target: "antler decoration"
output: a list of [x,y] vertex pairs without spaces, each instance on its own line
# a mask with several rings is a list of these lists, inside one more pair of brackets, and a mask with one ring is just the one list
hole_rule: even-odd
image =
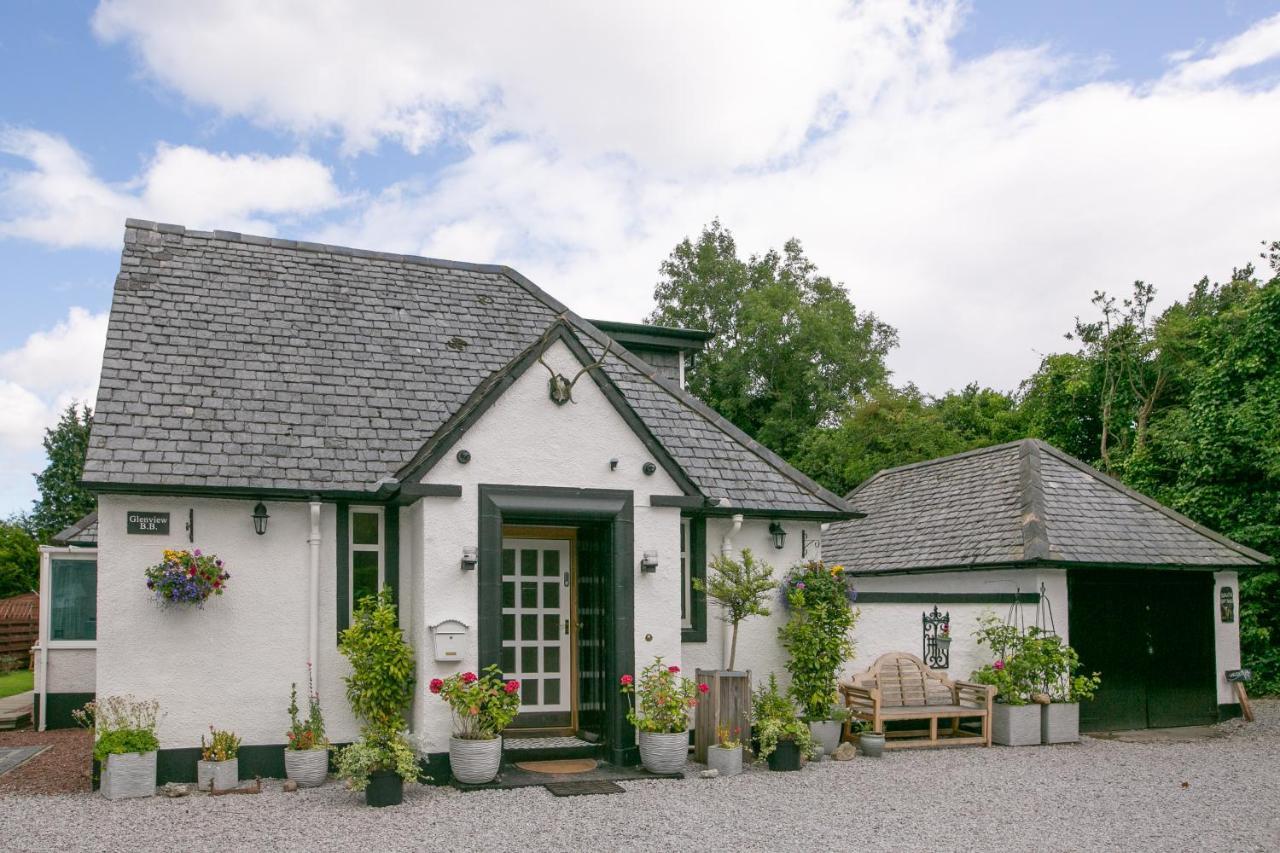
[[549,382],[549,394],[552,401],[561,406],[567,403],[576,403],[572,396],[572,389],[582,375],[593,369],[601,367],[611,350],[612,341],[608,341],[602,355],[599,359],[591,364],[583,366],[571,380],[558,373],[538,355],[538,360],[547,370],[550,375]]

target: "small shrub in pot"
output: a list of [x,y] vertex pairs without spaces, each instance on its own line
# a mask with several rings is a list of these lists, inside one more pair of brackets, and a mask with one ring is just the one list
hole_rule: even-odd
[[284,756],[287,778],[297,783],[299,787],[314,787],[323,784],[327,776],[329,760],[329,746],[318,694],[314,693],[310,664],[308,664],[308,713],[305,720],[300,720],[295,683],[291,685],[291,698],[289,707],[290,723]]
[[743,752],[740,729],[735,728],[731,730],[729,726],[725,725],[717,728],[717,742],[709,747],[707,751],[707,763],[709,768],[717,771],[718,775],[724,777],[731,777],[741,773],[743,765]]
[[156,771],[156,751],[159,747],[157,731],[160,717],[159,704],[156,700],[138,700],[131,696],[103,696],[72,713],[76,721],[94,732],[94,758],[102,765],[100,793],[109,800],[151,796],[155,793]]
[[673,665],[667,666],[659,656],[641,672],[638,681],[629,674],[621,676],[621,691],[629,697],[628,719],[637,730],[642,764],[649,772],[667,774],[681,772],[687,759],[689,743],[688,732],[690,711],[697,706],[699,695],[707,692],[708,686],[680,676],[680,667]]
[[779,690],[775,676],[771,674],[768,683],[759,687],[753,698],[753,734],[757,741],[756,757],[760,760],[767,760],[771,770],[800,770],[802,757],[816,757],[818,750],[812,739],[808,725],[800,718],[792,701]]
[[209,739],[206,743],[206,736],[201,735],[201,758],[197,765],[197,789],[203,791],[224,791],[236,788],[239,784],[238,761],[238,750],[241,742],[239,737],[230,731],[217,730],[211,724]]
[[438,695],[449,704],[454,722],[449,751],[452,774],[457,781],[466,784],[481,784],[491,782],[497,775],[501,765],[503,742],[501,734],[517,715],[520,707],[519,682],[514,680],[504,681],[499,668],[491,664],[478,675],[469,671],[442,679],[433,679],[429,686],[430,692]]

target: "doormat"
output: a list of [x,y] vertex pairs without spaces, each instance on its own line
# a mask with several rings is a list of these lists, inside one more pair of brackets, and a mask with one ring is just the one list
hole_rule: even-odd
[[539,761],[517,762],[515,766],[523,770],[535,773],[563,775],[581,773],[596,770],[597,762],[593,759],[562,759]]
[[546,783],[545,788],[556,797],[565,797],[583,795],[610,794],[625,793],[625,789],[613,782],[605,780],[587,780]]

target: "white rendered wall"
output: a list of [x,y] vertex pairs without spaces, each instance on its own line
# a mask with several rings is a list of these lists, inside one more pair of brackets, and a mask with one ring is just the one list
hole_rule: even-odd
[[[96,665],[95,661],[96,651],[92,649],[64,649],[52,648],[49,652],[47,681],[48,685],[47,692],[43,684],[37,684],[35,688],[37,692],[60,693],[95,693]],[[37,677],[41,669],[36,666]]]
[[[1211,604],[1213,621],[1215,628],[1216,678],[1218,700],[1218,704],[1234,704],[1238,702],[1233,685],[1225,679],[1225,671],[1241,668],[1241,659],[1239,633],[1240,603],[1238,576],[1236,572],[1217,572],[1214,576],[1214,585]],[[1223,587],[1229,587],[1232,591],[1232,599],[1235,604],[1235,619],[1228,623],[1222,622],[1220,616],[1220,592]]]
[[[271,519],[265,536],[256,535],[250,517],[256,501],[103,495],[99,502],[99,548],[97,686],[99,696],[125,693],[161,700],[164,717],[160,726],[161,748],[194,747],[210,724],[236,731],[246,745],[284,743],[291,681],[305,694],[308,623],[309,505],[305,502],[265,501]],[[335,506],[326,504],[322,511],[319,630],[321,700],[331,740],[351,741],[359,730],[346,704],[341,676],[349,670],[336,648]],[[160,561],[164,549],[200,548],[223,559],[231,576],[225,596],[208,601],[204,609],[158,608],[145,584],[143,570]],[[169,536],[125,534],[127,510],[170,512]],[[184,528],[189,508],[195,508],[195,543],[191,543]]]
[[[680,637],[679,509],[649,507],[649,495],[678,495],[682,492],[660,466],[652,476],[641,473],[644,462],[656,461],[590,378],[583,374],[573,389],[575,403],[557,406],[548,398],[548,372],[535,363],[492,405],[421,482],[462,485],[461,498],[423,498],[410,508],[414,519],[404,530],[414,530],[422,547],[413,549],[413,562],[401,569],[415,573],[413,633],[418,650],[419,691],[412,721],[423,752],[446,752],[451,723],[447,705],[424,691],[430,679],[478,667],[477,629],[478,621],[477,572],[460,570],[463,547],[478,547],[478,485],[483,484],[550,486],[631,491],[634,497],[634,549],[635,651],[637,668],[658,655],[682,667]],[[448,619],[458,619],[469,626],[464,658],[460,662],[435,663],[429,627]],[[571,379],[581,366],[563,343],[550,346],[543,360]],[[659,555],[658,572],[646,575],[638,570],[642,553],[655,549]],[[464,466],[454,456],[459,449],[469,450],[472,460]],[[617,470],[610,470],[609,459],[618,458]]]

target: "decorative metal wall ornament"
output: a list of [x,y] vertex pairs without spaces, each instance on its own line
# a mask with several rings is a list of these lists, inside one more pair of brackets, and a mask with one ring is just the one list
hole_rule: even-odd
[[951,641],[950,630],[950,613],[941,613],[935,604],[931,612],[922,613],[923,636],[922,658],[931,669],[947,669],[949,665],[949,654]]
[[609,342],[599,360],[583,367],[576,373],[572,380],[557,372],[539,356],[538,361],[549,371],[549,395],[552,401],[561,406],[567,403],[576,403],[572,396],[572,389],[581,376],[591,370],[601,367],[611,350],[612,342]]
[[1235,622],[1235,610],[1234,593],[1232,587],[1228,586],[1223,586],[1220,590],[1220,620],[1224,623],[1231,623]]

